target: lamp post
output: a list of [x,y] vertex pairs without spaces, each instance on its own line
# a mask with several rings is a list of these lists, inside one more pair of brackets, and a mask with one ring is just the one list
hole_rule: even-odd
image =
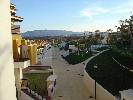
[[[96,74],[96,69],[98,68],[97,64],[93,66],[94,70],[94,74]],[[95,100],[96,100],[96,76],[95,78]]]

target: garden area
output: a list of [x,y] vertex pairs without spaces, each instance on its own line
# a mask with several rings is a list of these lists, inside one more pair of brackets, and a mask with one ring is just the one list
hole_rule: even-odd
[[29,88],[37,93],[43,97],[47,96],[48,95],[47,92],[47,81],[46,83],[47,78],[53,73],[25,73],[24,76],[24,78],[28,79],[28,86]]
[[81,51],[78,53],[79,52],[71,53],[67,56],[65,57],[63,57],[68,63],[73,65],[76,64],[80,63],[86,60],[90,57],[92,56],[92,54],[88,52],[87,54],[85,51]]
[[[126,69],[122,67],[115,61],[112,59],[114,58],[119,62],[122,64],[123,64],[128,67],[133,67],[133,66],[128,65],[132,62],[133,62],[133,58],[132,58],[128,56],[126,56],[114,50],[108,50],[101,54],[96,57],[89,62],[88,63],[86,69],[87,73],[94,79],[96,79],[96,81],[112,94],[114,95],[118,95],[119,91],[125,90],[128,89],[133,88],[133,73]],[[96,65],[97,63],[98,68],[96,69],[94,69],[94,65]]]
[[127,50],[120,49],[116,48],[112,49],[115,51],[117,56],[114,57],[115,59],[123,65],[133,70],[133,52],[131,52]]

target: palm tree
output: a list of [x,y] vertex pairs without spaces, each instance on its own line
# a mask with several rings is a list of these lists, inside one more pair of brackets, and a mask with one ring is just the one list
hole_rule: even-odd
[[78,50],[78,54],[79,56],[79,51],[80,45],[79,40],[77,40],[77,45],[76,43]]
[[128,31],[130,35],[130,43],[131,41],[130,47],[132,51],[133,49],[133,15],[131,16],[129,17],[131,17],[128,22],[129,24],[129,31]]

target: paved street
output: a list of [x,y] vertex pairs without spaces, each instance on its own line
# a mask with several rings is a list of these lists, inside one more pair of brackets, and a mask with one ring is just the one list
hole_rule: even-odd
[[59,50],[58,48],[53,48],[53,61],[52,59],[53,68],[55,72],[58,76],[56,90],[54,95],[53,100],[93,100],[89,98],[90,94],[84,84],[82,79],[83,71],[83,64],[73,65],[69,65],[66,61],[62,59],[60,55]]

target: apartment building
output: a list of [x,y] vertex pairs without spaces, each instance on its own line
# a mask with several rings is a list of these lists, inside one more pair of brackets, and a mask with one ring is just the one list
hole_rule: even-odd
[[[23,18],[19,16],[16,16],[16,5],[12,4],[7,0],[1,0],[0,3],[0,18],[1,24],[0,22],[1,28],[0,33],[1,31],[0,44],[0,52],[1,56],[0,65],[0,100],[33,100],[33,98],[32,98],[24,93],[23,93],[22,89],[23,71],[25,69],[32,65],[38,65],[37,53],[39,52],[40,54],[42,51],[42,47],[46,46],[48,42],[43,40],[37,43],[36,41],[32,42],[22,39],[21,34],[20,27],[19,23],[23,21]],[[50,90],[51,92],[51,87]],[[38,94],[37,97],[39,96]]]
[[27,41],[22,39],[21,35],[20,34],[20,27],[19,22],[22,22],[23,20],[23,18],[18,16],[16,16],[16,5],[12,4],[10,4],[11,21],[11,25],[12,41],[13,52],[14,66],[15,82],[16,90],[16,96],[18,100],[20,99],[21,93],[21,86],[23,75],[22,71],[23,69],[28,67],[30,65],[30,61],[28,52],[28,48]]

